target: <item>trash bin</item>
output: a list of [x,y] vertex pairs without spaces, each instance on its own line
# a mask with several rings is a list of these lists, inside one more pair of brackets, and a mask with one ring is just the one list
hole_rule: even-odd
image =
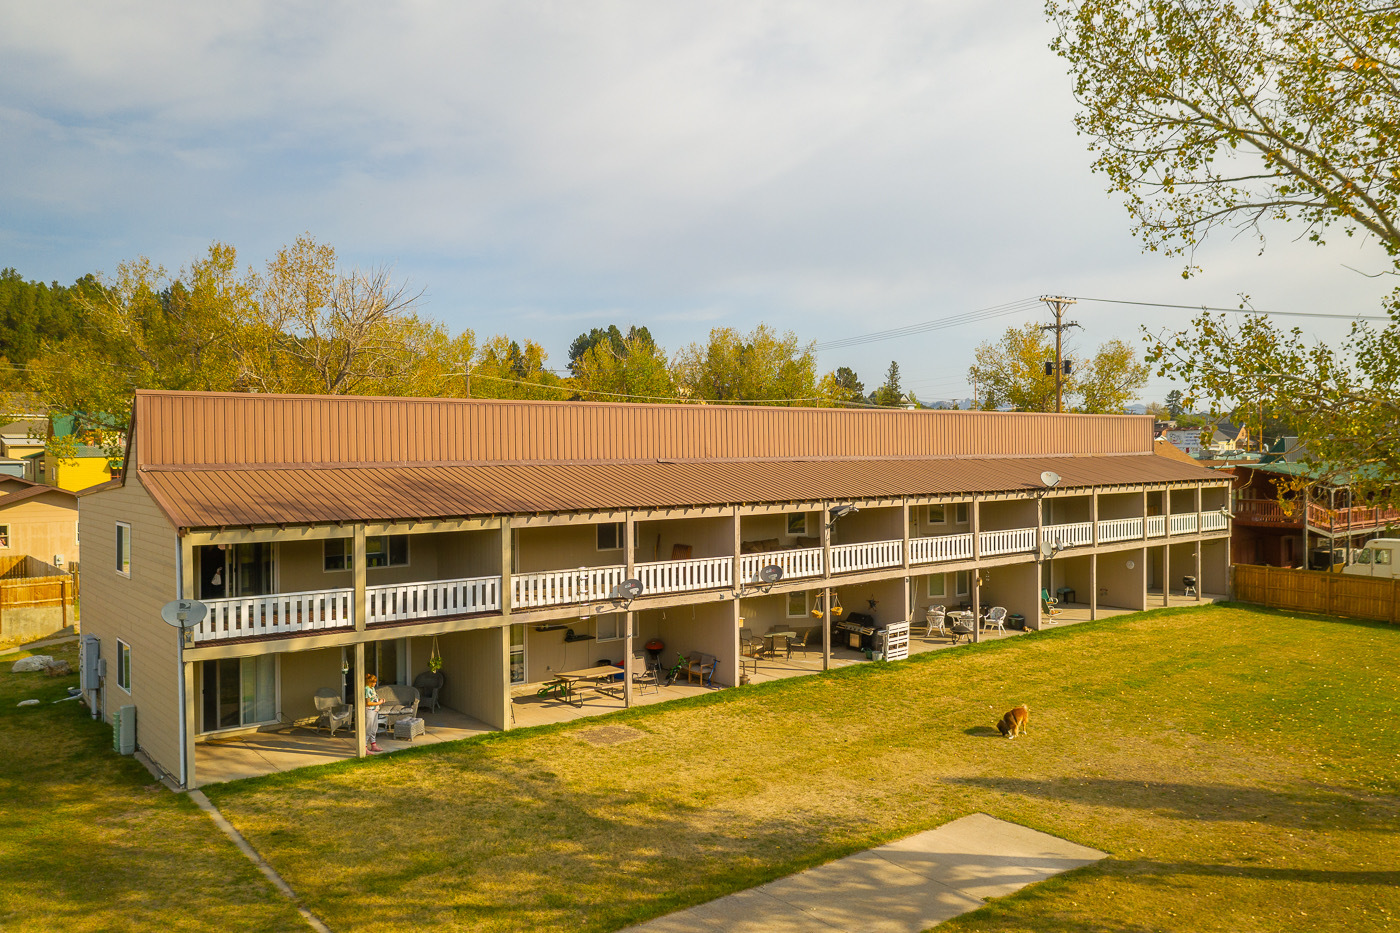
[[1021,614],[1014,613],[1009,615],[1006,624],[1008,628],[1021,631],[1026,629],[1025,617]]

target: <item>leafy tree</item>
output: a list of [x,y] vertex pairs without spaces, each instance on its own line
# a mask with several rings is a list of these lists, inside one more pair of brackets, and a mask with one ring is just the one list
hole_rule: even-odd
[[886,407],[898,407],[903,405],[905,401],[903,392],[900,383],[900,376],[898,363],[892,360],[887,371],[885,382],[871,395],[871,400],[874,404]]
[[1081,365],[1071,378],[1071,387],[1081,402],[1073,410],[1090,413],[1121,413],[1146,383],[1150,370],[1149,365],[1138,360],[1131,346],[1122,340],[1112,339],[1099,346],[1087,364]]
[[0,269],[0,352],[8,363],[21,367],[40,354],[44,341],[61,342],[75,334],[84,324],[82,309],[75,299],[77,295],[95,292],[98,284],[93,276],[85,276],[71,286],[25,281],[14,268]]
[[[1052,47],[1070,63],[1082,111],[1075,120],[1099,154],[1094,167],[1108,176],[1110,189],[1125,196],[1139,235],[1150,249],[1186,255],[1218,225],[1235,226],[1263,237],[1265,221],[1298,222],[1307,238],[1321,244],[1329,227],[1372,235],[1389,256],[1388,274],[1400,274],[1400,43],[1400,8],[1383,0],[1050,0],[1045,9],[1060,31]],[[1400,292],[1399,288],[1385,302],[1391,321],[1380,329],[1358,322],[1336,350],[1253,315],[1236,324],[1223,316],[1199,315],[1189,329],[1155,337],[1147,360],[1190,386],[1181,404],[1189,410],[1202,402],[1213,413],[1263,411],[1294,426],[1329,473],[1351,470],[1350,480],[1390,502],[1400,498]]]
[[538,343],[527,340],[523,345],[502,334],[483,343],[477,350],[471,367],[470,388],[472,397],[483,398],[562,400],[573,394],[571,386],[545,367],[548,355]]
[[614,324],[605,329],[595,328],[578,336],[572,343],[569,350],[569,367],[572,374],[578,376],[577,364],[593,348],[602,344],[608,345],[616,356],[624,356],[628,351],[628,341],[637,340],[644,346],[657,347],[647,327],[630,326],[626,335]]
[[[1055,376],[1045,374],[1044,362],[1054,359],[1053,339],[1034,321],[1022,325],[1009,327],[1000,340],[982,343],[975,352],[975,363],[969,370],[969,377],[978,381],[985,387],[982,404],[985,411],[1008,407],[1023,411],[1053,412],[1056,404]],[[1085,361],[1081,359],[1063,383],[1063,391],[1069,410],[1093,413],[1119,413],[1145,384],[1150,367],[1136,360],[1130,346],[1119,340],[1109,340],[1100,346],[1092,357]],[[1071,346],[1064,358],[1074,360],[1076,356]]]
[[632,328],[622,340],[620,350],[616,349],[610,339],[598,340],[569,365],[581,398],[605,401],[658,401],[676,398],[675,380],[664,351],[655,344],[646,328]]
[[705,401],[735,403],[761,400],[769,404],[786,405],[811,405],[818,402],[813,344],[799,345],[795,333],[787,332],[780,336],[767,325],[761,324],[746,336],[731,328],[714,328],[705,345],[693,343],[679,352],[673,364],[676,382],[681,396]]
[[868,403],[864,386],[854,371],[847,367],[838,367],[835,371],[824,375],[818,383],[817,392],[826,404],[845,405]]
[[1173,389],[1166,397],[1166,410],[1171,419],[1175,420],[1181,416],[1184,412],[1183,395],[1181,391],[1177,389]]

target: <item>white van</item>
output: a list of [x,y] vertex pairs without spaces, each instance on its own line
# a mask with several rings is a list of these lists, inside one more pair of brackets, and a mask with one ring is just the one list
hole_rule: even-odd
[[1355,562],[1343,568],[1343,573],[1377,577],[1395,578],[1400,575],[1400,538],[1378,538],[1368,542],[1355,556]]

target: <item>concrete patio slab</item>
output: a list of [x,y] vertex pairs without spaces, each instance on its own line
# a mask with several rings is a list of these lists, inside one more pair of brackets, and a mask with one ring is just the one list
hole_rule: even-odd
[[1008,895],[1029,884],[1106,857],[1105,853],[979,813],[931,830],[633,927],[623,933],[707,933],[722,930],[737,933],[916,933],[981,906],[986,898]]

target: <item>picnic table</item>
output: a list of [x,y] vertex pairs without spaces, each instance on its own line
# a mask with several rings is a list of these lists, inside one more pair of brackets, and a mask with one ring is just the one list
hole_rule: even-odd
[[581,682],[592,681],[597,688],[602,682],[611,682],[613,678],[622,675],[623,669],[613,665],[599,665],[589,668],[555,673],[552,677],[537,693],[542,698],[547,698],[551,693],[567,703],[582,707],[582,698],[577,695],[577,687]]

